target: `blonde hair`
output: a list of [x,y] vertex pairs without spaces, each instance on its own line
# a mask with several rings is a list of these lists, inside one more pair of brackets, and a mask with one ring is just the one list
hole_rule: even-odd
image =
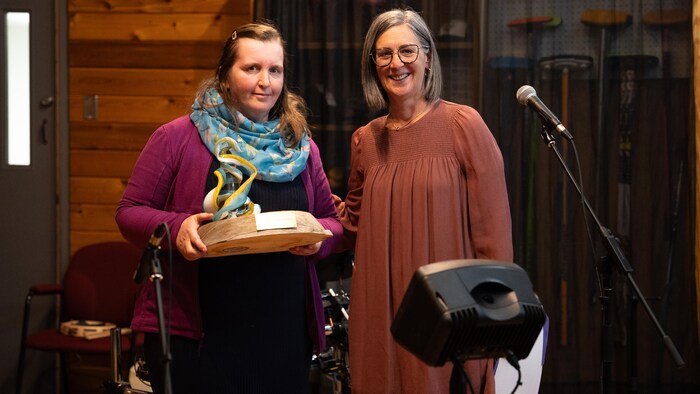
[[[203,82],[197,93],[197,100],[202,104],[205,92],[212,88],[217,90],[223,99],[225,105],[230,109],[236,109],[236,100],[225,86],[229,72],[238,57],[238,43],[240,38],[249,38],[265,42],[270,41],[278,41],[284,50],[284,69],[287,70],[287,62],[286,45],[278,29],[270,22],[264,21],[256,23],[245,24],[235,29],[225,43],[217,68],[213,76]],[[289,147],[296,147],[306,133],[310,135],[307,121],[308,109],[304,100],[298,95],[289,91],[285,78],[280,96],[270,111],[269,119],[279,119],[280,123],[279,128],[285,140],[285,145]]]

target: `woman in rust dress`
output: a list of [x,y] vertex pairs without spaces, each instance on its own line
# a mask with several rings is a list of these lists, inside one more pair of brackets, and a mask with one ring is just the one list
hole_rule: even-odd
[[[453,259],[488,259],[512,262],[511,222],[501,153],[491,133],[474,108],[441,100],[442,75],[434,40],[427,25],[417,13],[409,10],[393,10],[378,15],[371,25],[365,38],[362,77],[365,98],[370,108],[376,110],[388,109],[388,115],[373,120],[353,133],[351,144],[351,169],[346,200],[336,204],[347,236],[355,248],[355,264],[352,279],[349,331],[351,388],[354,393],[448,393],[451,365],[430,368],[391,339],[390,326],[415,269],[426,264]],[[475,392],[494,393],[493,360],[474,360],[465,362],[465,370]]]

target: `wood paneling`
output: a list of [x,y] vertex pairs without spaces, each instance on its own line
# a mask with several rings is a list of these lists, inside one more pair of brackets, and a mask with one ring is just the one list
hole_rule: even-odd
[[88,231],[70,230],[70,251],[71,255],[81,247],[100,242],[117,241],[123,241],[124,239],[119,231]]
[[206,41],[223,42],[222,38],[230,34],[234,27],[242,24],[248,21],[248,17],[244,15],[226,14],[92,14],[76,13],[70,15],[69,24],[69,40],[104,40],[127,41],[152,41],[156,40],[167,41]]
[[90,203],[95,204],[103,204],[112,205],[121,198],[128,181],[127,178],[119,178],[83,177],[73,176],[70,181],[70,192],[72,204]]
[[[68,0],[69,28],[69,49],[70,205],[70,253],[83,246],[97,242],[123,239],[114,220],[115,210],[126,186],[134,164],[151,134],[161,125],[189,113],[196,91],[203,80],[214,73],[226,38],[236,26],[252,21],[253,0]],[[84,118],[84,100],[85,96],[97,96],[96,118]]]
[[157,92],[162,95],[193,97],[202,80],[213,75],[213,70],[207,69],[183,69],[173,70],[167,69],[83,68],[73,68],[71,73],[70,90],[73,95],[80,94],[114,95],[121,96],[150,96]]
[[209,69],[213,72],[217,65],[223,45],[223,40],[219,42],[200,42],[194,41],[172,42],[113,42],[99,40],[77,41],[71,43],[71,50],[69,54],[69,67],[148,68],[158,68],[185,69],[198,68]]
[[[693,0],[693,43],[695,56],[694,67],[694,84],[693,89],[695,98],[694,103],[695,127],[695,152],[700,152],[700,138],[697,133],[700,133],[700,61],[697,55],[700,51],[700,0]],[[697,321],[700,321],[700,264],[697,262],[700,261],[700,215],[695,211],[695,238],[694,247],[695,269],[695,285],[696,307]],[[695,171],[694,190],[700,183],[700,171]],[[695,207],[700,207],[700,193],[696,192],[694,201]],[[695,155],[695,169],[700,168],[700,156]],[[698,324],[698,330],[697,335],[700,336],[700,324]]]
[[113,150],[141,150],[147,141],[151,134],[162,123],[115,123],[78,121],[70,123],[71,136],[70,143],[70,148],[76,150],[82,149],[89,150],[98,150],[102,149]]
[[88,177],[129,178],[134,164],[140,152],[134,151],[81,150],[70,150],[70,171],[71,177]]
[[117,206],[116,204],[71,204],[70,213],[71,226],[74,230],[85,231],[119,231],[114,219]]
[[146,13],[220,13],[218,12],[245,14],[252,15],[250,0],[198,0],[194,1],[190,0],[80,0],[70,0],[69,5],[72,12],[80,12],[127,13],[139,12]]
[[[103,122],[121,123],[125,122],[146,123],[165,123],[175,118],[189,113],[194,97],[120,96],[99,96],[96,120]],[[70,95],[69,120],[72,122],[84,121],[84,96]]]

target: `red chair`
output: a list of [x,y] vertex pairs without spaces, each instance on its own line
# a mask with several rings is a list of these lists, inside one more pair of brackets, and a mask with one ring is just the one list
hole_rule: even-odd
[[[88,340],[84,338],[62,334],[59,327],[51,327],[31,333],[27,333],[30,314],[31,301],[35,296],[54,295],[60,296],[60,321],[81,320],[103,321],[113,323],[118,327],[129,327],[135,302],[141,287],[133,282],[132,276],[140,258],[140,250],[128,242],[104,242],[86,246],[78,250],[72,257],[61,284],[38,284],[30,287],[25,304],[16,388],[17,394],[21,393],[24,368],[25,349],[31,349],[59,353],[62,377],[65,392],[69,393],[68,386],[66,356],[71,353],[90,354],[104,354],[109,356],[112,342],[110,337]],[[129,360],[133,361],[135,349],[143,345],[143,335],[133,333],[122,337],[122,353],[129,352]]]

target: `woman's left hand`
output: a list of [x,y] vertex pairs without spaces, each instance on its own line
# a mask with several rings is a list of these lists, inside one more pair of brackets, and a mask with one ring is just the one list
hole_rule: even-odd
[[289,248],[289,252],[296,255],[305,256],[310,256],[318,252],[320,249],[322,242],[320,241],[313,244],[301,246],[297,246],[290,249]]

